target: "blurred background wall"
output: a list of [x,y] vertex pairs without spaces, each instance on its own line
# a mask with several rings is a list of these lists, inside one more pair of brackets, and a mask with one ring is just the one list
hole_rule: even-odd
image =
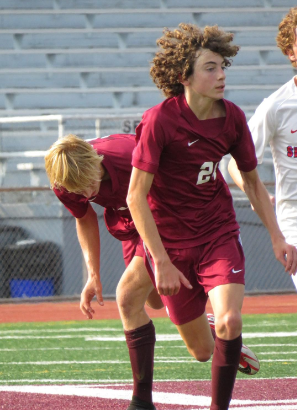
[[[79,295],[85,281],[86,274],[75,230],[75,221],[57,200],[49,189],[43,162],[44,151],[60,136],[72,132],[83,138],[93,138],[120,132],[133,132],[145,110],[163,100],[163,96],[150,79],[149,68],[156,49],[156,39],[160,37],[164,27],[174,28],[181,22],[197,24],[201,26],[218,24],[221,28],[235,33],[234,41],[242,47],[228,71],[225,97],[241,107],[249,119],[260,102],[292,77],[294,73],[289,62],[276,46],[275,40],[278,24],[291,7],[296,6],[294,0],[145,0],[0,0],[0,249],[3,257],[0,266],[0,298],[39,297],[74,297]],[[269,237],[245,197],[231,186],[237,215],[240,224],[247,263],[246,293],[289,292],[295,288],[273,255]],[[107,233],[102,218],[102,209],[97,209],[102,239],[102,277],[105,297],[114,296],[116,284],[124,269],[120,244]],[[259,169],[262,178],[273,193],[274,173],[268,148],[264,163]],[[228,157],[219,165],[227,181],[232,183],[226,169]]]

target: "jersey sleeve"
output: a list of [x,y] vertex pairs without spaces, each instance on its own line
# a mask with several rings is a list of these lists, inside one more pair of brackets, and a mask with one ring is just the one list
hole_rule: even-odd
[[253,170],[257,167],[257,161],[254,144],[252,138],[244,113],[237,106],[236,121],[236,142],[230,151],[236,162],[239,170],[245,172],[249,172]]
[[132,159],[132,165],[136,168],[154,174],[157,172],[159,166],[160,156],[165,144],[165,133],[159,117],[157,114],[150,110],[145,113],[141,122],[136,129],[136,146],[133,152]]
[[53,190],[57,197],[63,204],[68,211],[76,218],[81,218],[86,214],[88,207],[88,200],[84,196],[72,193],[68,193],[67,191],[61,189],[61,190],[54,188]]
[[271,105],[269,100],[265,99],[259,106],[256,110],[254,115],[251,118],[248,123],[251,132],[255,147],[258,163],[262,163],[264,155],[265,148],[273,138],[275,130],[275,116],[273,113]]

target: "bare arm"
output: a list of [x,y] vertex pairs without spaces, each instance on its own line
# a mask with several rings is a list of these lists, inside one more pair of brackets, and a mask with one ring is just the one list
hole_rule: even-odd
[[84,315],[85,315],[90,319],[92,319],[92,314],[95,313],[91,306],[91,301],[95,295],[100,306],[103,305],[102,288],[100,277],[100,236],[97,215],[91,205],[89,204],[87,212],[84,217],[76,219],[76,228],[79,242],[82,250],[88,273],[88,280],[81,294],[80,308]]
[[260,218],[270,235],[275,256],[278,261],[281,262],[285,269],[290,275],[296,273],[297,267],[297,252],[294,246],[287,244],[283,235],[279,228],[269,194],[261,180],[256,169],[250,172],[245,172],[239,171],[233,158],[229,164],[228,170],[235,183],[238,185],[241,190],[245,192],[249,199],[253,208]]
[[[229,173],[233,180],[236,185],[244,192],[245,192],[243,185],[243,181],[241,173],[238,169],[237,165],[233,157],[231,159],[228,165],[228,169]],[[275,197],[272,195],[271,195],[268,193],[270,200],[271,203],[274,207],[275,203]],[[253,206],[252,204],[252,209],[254,210]]]
[[228,171],[234,182],[244,193],[243,183],[243,180],[241,174],[233,157],[232,157],[228,165]]
[[191,290],[192,286],[184,276],[171,262],[162,242],[155,222],[147,201],[147,195],[151,187],[153,181],[154,175],[133,167],[128,194],[127,201],[131,214],[137,229],[141,237],[148,248],[154,260],[155,268],[156,283],[159,294],[168,295],[172,295],[177,294],[182,283]]

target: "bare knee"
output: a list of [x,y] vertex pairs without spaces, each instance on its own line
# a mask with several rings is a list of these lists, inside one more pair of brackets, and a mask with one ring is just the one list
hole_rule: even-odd
[[125,291],[125,290],[119,283],[116,289],[116,300],[118,307],[121,312],[127,312],[131,309],[132,305],[130,299],[129,292]]
[[220,317],[216,317],[215,326],[216,333],[218,337],[226,340],[230,340],[234,339],[240,335],[241,334],[242,326],[242,321],[240,312],[232,311],[228,311],[227,313]]
[[144,313],[144,307],[148,292],[146,286],[143,286],[142,283],[136,280],[135,276],[129,274],[129,272],[125,272],[122,277],[117,286],[116,293],[116,299],[119,311],[122,318],[132,318],[136,316]]
[[196,347],[192,348],[188,346],[187,345],[188,351],[197,361],[202,362],[207,362],[211,357],[213,353],[214,347],[214,343],[211,343],[210,345],[203,347]]

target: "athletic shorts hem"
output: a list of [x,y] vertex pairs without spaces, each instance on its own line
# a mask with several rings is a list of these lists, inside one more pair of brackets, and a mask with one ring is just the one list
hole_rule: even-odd
[[210,291],[215,288],[222,285],[233,284],[238,284],[245,285],[245,281],[243,280],[225,280],[227,281],[222,281],[219,283],[218,283],[213,287],[205,288],[205,291],[208,295],[209,291]]
[[205,311],[205,309],[201,314],[197,314],[197,313],[190,316],[186,318],[183,318],[179,320],[175,320],[173,319],[168,315],[169,318],[171,322],[175,325],[180,326],[188,323],[202,316]]

